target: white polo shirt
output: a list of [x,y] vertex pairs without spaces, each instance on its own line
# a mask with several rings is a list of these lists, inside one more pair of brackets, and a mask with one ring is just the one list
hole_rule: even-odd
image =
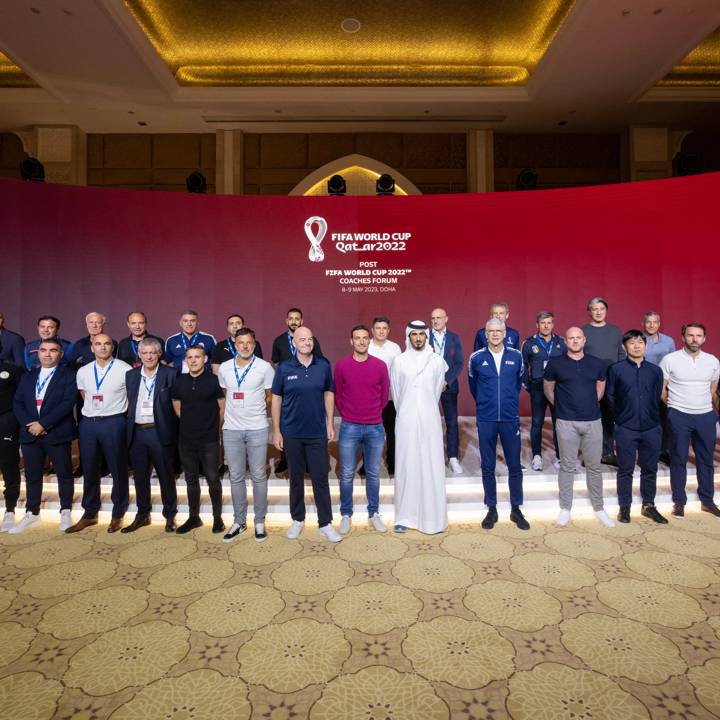
[[400,346],[395,342],[388,340],[381,346],[377,345],[373,339],[371,339],[368,351],[369,355],[380,359],[384,361],[389,371],[391,367],[393,360],[402,353]]
[[254,356],[250,364],[243,367],[233,367],[236,362],[235,358],[225,361],[219,366],[218,373],[219,384],[226,392],[226,397],[223,430],[259,430],[268,428],[265,394],[265,390],[271,389],[275,373],[271,364],[264,360]]
[[77,389],[84,391],[84,402],[81,414],[86,417],[102,417],[126,413],[128,406],[125,377],[131,366],[119,359],[115,359],[103,368],[97,367],[98,382],[96,382],[95,374],[96,362],[94,361],[83,366],[77,371]]
[[720,376],[720,361],[713,355],[700,351],[696,357],[692,357],[684,348],[666,355],[660,362],[664,377],[668,382],[668,406],[681,412],[689,414],[704,414],[712,411],[711,384],[717,381]]

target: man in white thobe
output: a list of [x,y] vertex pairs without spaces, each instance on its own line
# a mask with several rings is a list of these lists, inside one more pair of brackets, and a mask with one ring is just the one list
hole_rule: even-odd
[[395,532],[405,532],[408,527],[429,534],[443,532],[448,527],[445,481],[445,466],[441,417],[438,403],[444,386],[448,366],[441,356],[433,352],[428,343],[429,329],[424,321],[412,321],[406,328],[406,351],[394,359],[391,369],[391,390],[397,413],[396,425]]

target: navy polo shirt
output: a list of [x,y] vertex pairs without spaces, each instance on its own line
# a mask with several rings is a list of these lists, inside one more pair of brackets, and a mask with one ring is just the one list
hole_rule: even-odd
[[283,436],[294,438],[308,438],[325,437],[327,433],[324,399],[324,392],[329,391],[334,392],[334,387],[330,363],[325,359],[313,355],[311,364],[307,368],[294,357],[280,363],[276,369],[271,393],[282,397],[280,428]]
[[639,366],[632,360],[626,359],[611,365],[608,371],[606,394],[614,413],[616,424],[635,431],[644,431],[652,429],[660,425],[660,400],[663,383],[663,373],[659,366],[644,360]]
[[580,360],[574,360],[566,354],[551,358],[545,369],[544,379],[556,383],[554,392],[556,415],[558,419],[573,421],[593,421],[601,418],[601,412],[597,397],[596,382],[606,380],[606,362],[594,356],[585,354]]

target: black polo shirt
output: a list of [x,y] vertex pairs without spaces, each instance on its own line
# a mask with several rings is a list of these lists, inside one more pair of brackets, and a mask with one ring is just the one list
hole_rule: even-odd
[[0,361],[0,415],[13,411],[13,402],[15,394],[21,378],[24,373],[24,369],[17,365],[8,361]]
[[[291,341],[288,332],[280,334],[274,341],[272,349],[271,360],[276,365],[284,361],[294,357],[291,348]],[[313,355],[321,359],[323,356],[319,341],[315,336],[314,342]]]
[[307,368],[295,358],[284,361],[277,367],[272,387],[273,395],[282,396],[282,403],[280,427],[283,436],[294,438],[308,438],[325,437],[327,432],[324,399],[324,392],[329,391],[334,392],[333,378],[330,363],[324,358],[313,355],[311,363]]
[[[212,350],[210,363],[219,365],[230,359],[234,358],[236,353],[232,339],[226,337],[226,339],[217,343]],[[254,355],[262,360],[263,358],[262,348],[260,343],[256,340]]]
[[[117,348],[117,357],[133,367],[138,367],[142,364],[138,357],[139,341],[134,340],[131,335],[119,341]],[[146,333],[142,339],[149,338],[158,340],[161,346],[160,355],[161,361],[165,350],[165,340],[152,334]]]
[[196,447],[214,442],[219,443],[219,412],[218,399],[223,399],[224,395],[217,378],[211,371],[207,370],[195,378],[189,373],[177,376],[172,386],[171,395],[172,399],[181,401],[181,410],[179,428],[179,439],[182,444]]
[[633,360],[625,359],[610,366],[607,376],[606,396],[614,412],[616,424],[635,431],[645,431],[660,426],[660,401],[663,383],[663,373],[659,366],[643,360],[639,367]]
[[600,419],[601,411],[597,395],[596,382],[606,380],[606,362],[594,356],[585,354],[580,360],[571,359],[567,353],[561,356],[551,358],[545,368],[544,379],[556,383],[554,392],[556,415],[558,419],[573,421],[591,421]]

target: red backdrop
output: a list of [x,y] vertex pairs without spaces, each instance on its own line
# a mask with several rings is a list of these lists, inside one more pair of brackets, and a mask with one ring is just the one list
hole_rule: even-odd
[[[404,323],[411,319],[428,318],[433,307],[443,306],[469,352],[477,327],[486,321],[492,300],[506,300],[511,306],[510,324],[527,337],[534,330],[534,315],[540,309],[553,309],[558,331],[586,321],[585,303],[593,295],[603,295],[610,304],[609,320],[625,329],[639,326],[644,311],[652,309],[662,313],[663,331],[678,339],[680,324],[693,318],[708,324],[708,351],[720,350],[717,215],[720,174],[689,178],[567,190],[448,196],[309,198],[248,196],[230,197],[96,189],[6,181],[0,182],[1,264],[0,306],[8,326],[34,338],[36,316],[47,313],[62,317],[62,335],[73,341],[85,334],[84,314],[95,309],[108,315],[110,333],[118,339],[126,334],[125,315],[134,308],[147,312],[150,331],[165,336],[176,332],[179,310],[189,306],[199,311],[201,329],[223,338],[227,314],[241,312],[269,352],[272,339],[283,330],[286,308],[298,305],[332,361],[348,351],[349,327],[382,313],[392,320],[391,337],[402,344]],[[325,260],[311,263],[305,221],[315,215],[325,219],[328,231],[321,244]],[[380,249],[340,252],[334,240],[346,241],[357,232],[379,235]],[[369,271],[362,285],[341,285],[339,273]],[[462,383],[462,412],[470,413],[469,393]]]

